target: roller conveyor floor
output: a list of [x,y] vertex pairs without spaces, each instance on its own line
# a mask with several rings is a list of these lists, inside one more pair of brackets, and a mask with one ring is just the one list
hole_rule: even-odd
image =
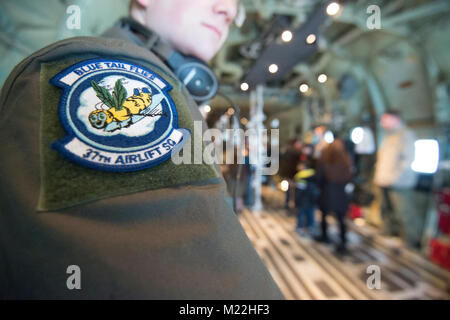
[[[334,245],[319,243],[309,238],[299,235],[295,230],[296,218],[288,215],[286,210],[266,210],[256,214],[245,209],[239,216],[242,226],[286,298],[290,300],[305,299],[364,299],[410,300],[415,299],[449,299],[450,273],[431,263],[418,254],[403,247],[400,242],[380,236],[374,228],[357,226],[349,221],[348,226],[349,254],[339,256],[334,250]],[[368,266],[378,266],[380,271],[381,289],[370,289],[366,282],[373,273],[367,271]],[[330,227],[331,238],[337,238],[337,230],[333,223]]]

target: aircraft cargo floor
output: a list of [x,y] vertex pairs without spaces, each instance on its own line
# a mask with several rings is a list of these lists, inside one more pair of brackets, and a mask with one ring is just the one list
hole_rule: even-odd
[[[409,299],[450,299],[450,273],[442,269],[391,239],[380,236],[375,229],[368,226],[360,227],[348,221],[349,254],[343,256],[337,255],[334,250],[334,245],[319,243],[311,239],[300,236],[295,230],[296,218],[288,215],[286,210],[266,210],[257,214],[246,210],[239,214],[239,220],[252,243],[287,299]],[[381,289],[369,289],[367,282],[373,271],[367,272],[368,266],[379,266]],[[331,224],[330,229],[331,238],[337,238],[337,229]]]

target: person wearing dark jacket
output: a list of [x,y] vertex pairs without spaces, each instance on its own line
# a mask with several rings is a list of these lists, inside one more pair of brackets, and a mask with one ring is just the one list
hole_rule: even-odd
[[307,227],[309,235],[312,235],[315,223],[314,218],[314,210],[317,204],[318,190],[315,179],[316,179],[315,172],[308,164],[303,162],[299,164],[299,170],[294,177],[294,180],[296,184],[295,195],[295,200],[296,208],[298,208],[297,232],[302,235],[304,227]]
[[334,142],[325,148],[318,163],[318,183],[321,191],[319,201],[319,208],[322,213],[321,229],[322,233],[318,240],[325,242],[329,242],[326,217],[331,211],[336,214],[339,225],[340,233],[340,242],[337,247],[338,253],[346,253],[346,234],[345,215],[349,206],[349,198],[345,191],[345,186],[351,179],[351,160],[350,156],[346,150],[343,141],[335,138]]

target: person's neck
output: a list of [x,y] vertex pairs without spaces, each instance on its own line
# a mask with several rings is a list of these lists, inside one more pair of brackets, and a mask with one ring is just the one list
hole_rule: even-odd
[[393,134],[398,132],[405,128],[405,125],[403,123],[399,124],[399,125],[395,127],[390,130],[389,129],[389,133]]

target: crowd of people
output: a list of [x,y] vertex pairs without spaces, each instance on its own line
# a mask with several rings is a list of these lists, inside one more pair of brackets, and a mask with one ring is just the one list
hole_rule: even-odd
[[[349,207],[349,195],[346,191],[346,185],[351,181],[353,166],[350,154],[346,149],[343,139],[335,138],[333,142],[325,144],[319,153],[310,142],[291,141],[291,146],[283,155],[283,161],[295,163],[295,174],[289,165],[280,173],[283,177],[289,179],[289,189],[286,193],[286,207],[289,207],[290,197],[295,196],[294,202],[297,213],[297,232],[303,236],[307,236],[324,243],[330,243],[327,218],[331,213],[335,213],[339,225],[340,239],[336,246],[337,253],[347,253],[345,216]],[[317,208],[321,211],[320,228],[316,226],[315,213]]]
[[[355,144],[348,139],[339,138],[335,132],[333,139],[325,139],[325,127],[319,126],[313,131],[306,133],[303,140],[291,139],[281,153],[279,176],[286,181],[288,186],[285,192],[285,208],[290,210],[290,204],[294,203],[297,217],[296,231],[302,236],[308,237],[324,243],[331,243],[328,227],[327,217],[331,215],[335,216],[339,230],[339,239],[336,244],[336,250],[340,255],[348,252],[346,218],[347,214],[356,208],[361,212],[358,202],[364,202],[363,206],[368,206],[377,198],[380,205],[380,215],[383,222],[381,229],[383,235],[400,237],[409,245],[417,247],[421,233],[412,212],[403,212],[408,201],[406,197],[414,186],[416,178],[410,169],[413,156],[414,138],[401,119],[400,115],[395,112],[387,112],[379,119],[385,135],[375,157],[376,163],[371,174],[363,173],[369,177],[370,192],[362,193],[357,176],[361,174],[358,164],[359,157],[355,154]],[[229,193],[234,199],[235,212],[239,213],[245,207],[252,207],[253,195],[251,186],[252,166],[247,163],[240,167],[238,176],[238,166],[234,165],[224,171],[224,176],[227,180]],[[320,211],[320,218],[316,219],[316,210]]]
[[[327,221],[326,217],[334,212],[339,223],[340,235],[340,240],[335,249],[340,253],[345,253],[347,249],[345,217],[349,207],[350,198],[346,191],[346,186],[352,179],[353,161],[344,141],[336,137],[332,143],[313,143],[312,134],[308,134],[303,141],[295,139],[290,141],[288,146],[282,153],[280,157],[280,167],[279,176],[289,181],[289,188],[286,192],[286,209],[291,201],[295,203],[297,214],[297,232],[301,235],[310,237],[322,242],[330,243]],[[246,207],[251,209],[254,199],[251,185],[253,172],[252,167],[248,161],[248,149],[245,147],[245,164],[222,165],[222,172],[227,183],[230,203],[238,214]],[[319,229],[316,225],[315,213],[316,209],[320,209],[322,216]]]

